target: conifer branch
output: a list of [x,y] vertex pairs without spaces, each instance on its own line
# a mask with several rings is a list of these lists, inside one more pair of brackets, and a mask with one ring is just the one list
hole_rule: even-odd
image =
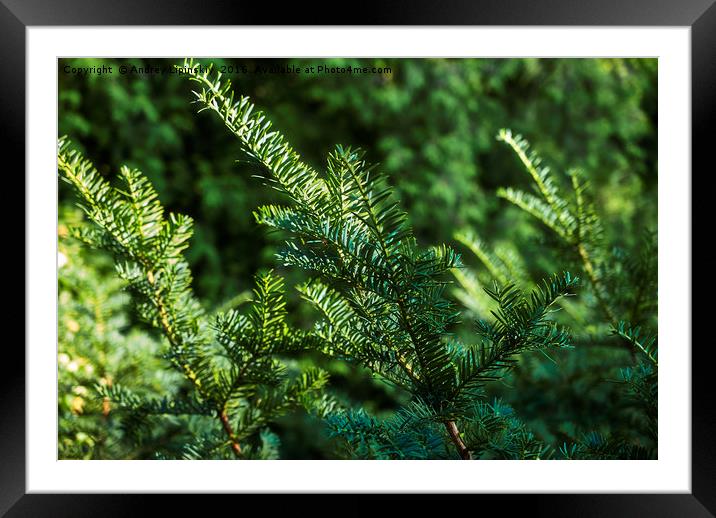
[[[521,135],[514,136],[510,130],[502,129],[499,133],[497,139],[506,143],[515,152],[535,183],[538,191],[543,196],[544,202],[531,195],[511,189],[499,189],[498,195],[508,200],[536,218],[553,231],[568,245],[574,250],[591,285],[599,308],[612,326],[618,325],[618,319],[607,294],[597,265],[589,250],[599,248],[602,238],[602,223],[593,208],[587,204],[584,194],[587,187],[581,180],[581,173],[575,169],[569,172],[575,199],[574,208],[561,196],[549,170],[540,166],[541,160],[537,154],[529,151],[529,144]],[[634,362],[634,348],[627,347]]]
[[[76,231],[75,235],[86,244],[112,252],[119,275],[127,281],[140,317],[162,332],[169,345],[167,359],[193,386],[200,400],[212,408],[235,456],[243,458],[240,439],[244,439],[296,405],[313,406],[311,398],[326,382],[326,376],[320,371],[303,371],[298,382],[287,379],[285,366],[273,356],[278,353],[312,345],[314,341],[306,334],[289,329],[285,321],[286,315],[282,280],[271,273],[257,277],[256,296],[248,319],[233,311],[218,314],[213,325],[209,323],[205,312],[193,294],[191,273],[183,254],[192,232],[191,218],[172,214],[166,219],[156,192],[139,171],[122,168],[120,177],[126,188],[122,190],[111,187],[77,151],[71,149],[66,139],[60,139],[58,153],[58,166],[63,178],[75,187],[80,199],[80,205],[95,227]],[[240,427],[236,431],[232,422]]]
[[655,346],[656,338],[652,336],[640,336],[641,330],[640,326],[632,327],[630,323],[621,320],[617,325],[612,327],[612,333],[622,338],[625,342],[639,351],[658,369],[658,362],[656,356],[656,350]]
[[[512,287],[499,292],[500,311],[494,328],[483,322],[485,343],[477,349],[448,343],[445,339],[459,316],[444,295],[446,272],[460,266],[459,255],[446,246],[420,250],[385,178],[364,162],[362,152],[339,146],[329,156],[327,168],[322,175],[302,163],[299,156],[263,113],[256,112],[247,97],[235,97],[230,81],[191,60],[185,60],[184,69],[196,71],[186,77],[202,86],[194,95],[202,110],[213,111],[239,140],[243,151],[261,167],[265,183],[290,197],[290,206],[263,206],[254,213],[258,222],[287,233],[286,247],[278,254],[286,266],[296,266],[316,273],[322,281],[314,280],[300,288],[301,294],[319,310],[325,320],[316,325],[316,334],[326,340],[326,351],[357,360],[386,379],[409,390],[420,404],[406,414],[411,419],[441,424],[462,459],[472,458],[461,436],[457,420],[468,416],[484,382],[497,378],[514,363],[512,356],[524,351],[567,346],[568,336],[545,319],[547,308],[577,282],[568,274],[552,279],[528,299]],[[555,204],[558,200],[547,178],[541,184]]]
[[585,271],[594,289],[594,292],[600,307],[611,324],[617,321],[616,316],[605,298],[603,285],[597,275],[591,258],[583,243],[580,242],[577,246],[577,250]]

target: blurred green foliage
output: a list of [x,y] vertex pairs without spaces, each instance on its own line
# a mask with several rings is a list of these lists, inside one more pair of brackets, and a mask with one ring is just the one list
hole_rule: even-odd
[[[139,437],[132,434],[117,417],[110,401],[97,395],[96,386],[109,387],[125,384],[134,387],[139,394],[160,394],[171,398],[179,386],[180,377],[168,370],[159,356],[161,343],[143,328],[132,325],[130,297],[123,289],[126,284],[115,275],[111,258],[103,254],[90,252],[69,236],[68,226],[81,223],[80,210],[63,209],[60,214],[58,257],[59,275],[58,298],[58,407],[59,417],[58,454],[60,458],[96,459],[143,458],[149,454]],[[181,428],[167,421],[150,427],[153,442],[183,442]]]
[[[656,60],[642,59],[369,59],[290,60],[298,65],[364,65],[390,67],[393,73],[354,75],[298,74],[236,74],[231,77],[243,95],[247,95],[265,111],[310,164],[320,169],[328,152],[338,143],[366,148],[369,162],[378,163],[391,180],[420,241],[428,244],[451,241],[454,228],[479,227],[481,235],[506,234],[509,241],[530,241],[529,228],[519,224],[521,218],[493,195],[498,186],[524,184],[524,177],[508,150],[494,144],[499,128],[509,127],[535,143],[557,170],[577,165],[587,171],[610,224],[609,233],[626,239],[638,233],[633,227],[655,219],[656,181]],[[256,227],[251,210],[272,200],[271,194],[250,176],[253,171],[245,163],[236,164],[238,144],[205,114],[195,116],[188,82],[178,75],[119,75],[118,64],[168,66],[169,60],[60,60],[59,87],[59,135],[68,134],[92,155],[99,171],[107,175],[120,164],[140,168],[157,188],[169,210],[191,214],[198,223],[189,259],[196,273],[198,294],[217,303],[249,287],[255,270],[273,266],[272,249],[263,231]],[[62,72],[65,66],[115,65],[113,75],[73,75]],[[244,65],[251,72],[257,61],[215,60],[218,66]],[[261,60],[264,67],[283,63],[275,60]]]
[[[279,66],[283,64],[387,67],[391,71],[378,74],[233,74],[234,87],[267,113],[309,164],[323,170],[324,158],[337,143],[362,147],[391,182],[421,244],[453,243],[456,230],[474,230],[496,254],[508,259],[514,281],[534,279],[569,266],[558,240],[530,221],[528,215],[496,195],[498,188],[508,186],[529,190],[530,182],[513,153],[494,139],[501,127],[507,127],[531,140],[554,172],[579,167],[590,184],[593,201],[604,222],[604,237],[609,253],[629,257],[640,252],[644,230],[656,230],[657,201],[657,59],[407,59],[381,59],[213,60],[217,66]],[[252,211],[279,198],[253,177],[255,167],[236,160],[242,157],[234,137],[207,114],[195,114],[189,82],[177,75],[118,75],[118,64],[167,67],[175,61],[156,59],[61,59],[59,65],[59,135],[68,134],[107,179],[123,164],[141,169],[157,189],[166,209],[194,217],[195,234],[186,255],[194,273],[196,294],[210,307],[218,307],[251,288],[253,275],[263,268],[276,268],[277,240],[256,224]],[[604,323],[594,320],[594,301],[588,293],[563,308],[580,327],[581,353],[565,352],[552,360],[540,355],[524,356],[516,370],[490,394],[510,406],[536,435],[550,443],[571,440],[587,429],[606,434],[630,424],[619,387],[604,380],[618,378],[619,368],[629,364],[629,356],[603,337]],[[131,313],[118,303],[116,310],[123,320],[119,337],[108,340],[72,332],[76,320],[83,330],[96,328],[97,321],[80,322],[70,311],[88,314],[94,287],[69,289],[80,275],[122,297],[106,262],[85,259],[83,253],[67,244],[68,263],[60,273],[60,456],[104,458],[123,452],[121,430],[103,429],[101,444],[119,444],[118,449],[100,452],[95,431],[102,428],[102,403],[81,396],[102,372],[130,370],[131,351],[151,356],[154,346]],[[404,396],[355,368],[330,359],[312,359],[331,372],[331,387],[339,397],[387,419]],[[315,424],[293,414],[278,426],[283,458],[323,458],[338,455],[328,439],[306,444],[306,437],[316,437]],[[289,293],[289,317],[298,327],[308,327],[313,320],[295,294]],[[63,208],[74,203],[68,187],[60,185],[60,228],[78,215]],[[114,66],[114,75],[64,73],[64,66]],[[62,366],[82,358],[96,370],[84,378]],[[631,300],[629,272],[617,272],[625,301]],[[278,270],[292,287],[304,280],[299,271]],[[133,374],[156,393],[167,381]],[[456,333],[465,337],[475,336],[468,315]],[[470,306],[469,296],[457,299],[480,317],[480,304]],[[483,284],[496,277],[492,271],[476,271]],[[92,416],[94,424],[85,430],[77,416]],[[555,175],[560,187],[570,185],[566,175]],[[655,312],[647,324],[656,327]],[[159,365],[146,364],[147,373]]]

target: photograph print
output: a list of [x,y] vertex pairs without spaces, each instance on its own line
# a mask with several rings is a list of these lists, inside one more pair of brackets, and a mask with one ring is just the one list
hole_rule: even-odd
[[62,58],[58,60],[58,459],[218,459],[542,460],[657,459],[658,344],[657,333],[657,59],[649,58],[255,58]]

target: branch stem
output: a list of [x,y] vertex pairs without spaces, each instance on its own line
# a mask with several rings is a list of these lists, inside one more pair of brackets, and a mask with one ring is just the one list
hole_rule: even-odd
[[218,415],[224,429],[229,438],[232,450],[237,458],[241,458],[242,454],[241,447],[234,434],[227,415],[225,411],[220,411]]
[[[604,313],[612,325],[616,325],[617,321],[616,317],[610,306],[604,297],[601,283],[598,278],[594,267],[590,257],[583,243],[579,242],[577,246],[577,250],[583,264],[586,273],[594,289],[594,292],[598,302]],[[630,353],[632,361],[636,362],[636,356],[633,348],[630,345],[626,347]]]
[[459,431],[454,421],[448,421],[444,423],[444,424],[452,441],[455,445],[462,460],[473,460],[470,452],[462,440],[460,436]]
[[[156,280],[152,270],[147,266],[147,278],[151,286],[155,287],[154,296],[154,301],[157,307],[160,318],[160,326],[165,335],[173,348],[177,348],[180,342],[180,338],[176,333],[171,323],[165,301],[160,291],[156,286]],[[228,436],[230,441],[232,450],[237,457],[241,459],[242,455],[240,445],[236,439],[230,424],[225,409],[220,409],[217,413],[223,428]],[[196,374],[187,363],[183,363],[181,367],[184,373],[193,384],[199,393],[203,394],[201,383]]]

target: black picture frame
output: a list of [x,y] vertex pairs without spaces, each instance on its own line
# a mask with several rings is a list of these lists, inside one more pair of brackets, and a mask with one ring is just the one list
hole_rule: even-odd
[[[1,85],[0,112],[4,148],[11,151],[25,149],[25,31],[28,26],[101,25],[315,25],[321,22],[332,25],[479,25],[624,26],[687,26],[691,28],[692,140],[692,168],[705,175],[713,170],[709,158],[716,106],[716,0],[625,0],[617,1],[551,0],[509,0],[447,1],[405,0],[389,2],[361,2],[337,17],[333,7],[312,7],[299,3],[277,6],[266,2],[165,0],[146,1],[66,0],[0,0],[0,81]],[[509,495],[530,506],[530,514],[557,516],[695,516],[716,516],[716,416],[713,406],[708,342],[694,343],[692,349],[692,490],[691,494],[557,495]],[[4,343],[4,364],[14,366],[3,368],[0,421],[0,515],[9,517],[122,516],[148,509],[147,504],[161,498],[164,515],[176,509],[184,513],[192,509],[184,497],[137,495],[30,495],[25,493],[25,390],[24,353],[16,341]],[[25,168],[23,152],[5,153],[6,158],[19,159],[16,167],[5,169],[6,175],[19,179]],[[504,508],[506,495],[480,495],[480,504]],[[24,236],[16,236],[15,243],[24,242]],[[322,20],[326,12],[336,18]],[[340,506],[359,512],[354,505]]]

